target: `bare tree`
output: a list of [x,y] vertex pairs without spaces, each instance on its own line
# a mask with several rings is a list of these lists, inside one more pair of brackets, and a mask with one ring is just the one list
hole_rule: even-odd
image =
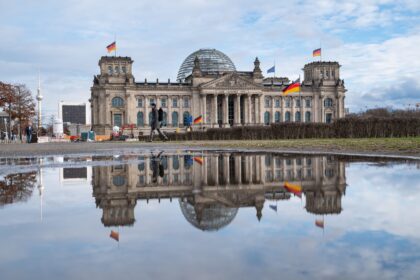
[[8,131],[9,138],[11,134],[11,121],[12,117],[11,114],[11,110],[12,104],[14,104],[16,100],[13,88],[14,87],[10,84],[4,83],[0,81],[0,106],[3,110],[9,114],[9,119],[8,126],[9,127],[4,129]]
[[14,101],[9,108],[12,118],[16,118],[19,119],[19,126],[18,130],[20,139],[22,139],[22,129],[31,122],[32,117],[35,115],[35,102],[30,90],[23,84],[17,84],[13,86],[14,96]]

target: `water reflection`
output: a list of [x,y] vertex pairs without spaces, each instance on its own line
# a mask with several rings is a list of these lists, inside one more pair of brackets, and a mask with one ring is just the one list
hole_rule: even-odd
[[273,154],[232,153],[195,155],[166,155],[161,152],[139,157],[140,164],[134,164],[107,166],[94,166],[92,173],[93,194],[97,205],[103,212],[101,221],[106,226],[126,226],[135,224],[134,210],[138,200],[144,201],[167,199],[178,199],[181,211],[187,221],[196,228],[207,231],[218,230],[228,225],[234,220],[239,208],[254,207],[257,220],[262,219],[262,210],[266,201],[288,200],[303,193],[306,212],[320,215],[339,214],[342,210],[341,201],[346,189],[345,163],[332,156],[297,156],[290,157]]

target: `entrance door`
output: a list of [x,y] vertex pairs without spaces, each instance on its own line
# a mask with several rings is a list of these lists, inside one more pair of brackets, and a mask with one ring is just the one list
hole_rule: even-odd
[[114,126],[116,126],[121,127],[122,125],[122,114],[114,114],[113,117],[113,122]]
[[229,96],[228,99],[228,121],[231,127],[232,125],[233,127],[234,117],[234,103],[233,96]]
[[326,123],[328,124],[332,122],[332,114],[331,113],[327,113],[326,116]]

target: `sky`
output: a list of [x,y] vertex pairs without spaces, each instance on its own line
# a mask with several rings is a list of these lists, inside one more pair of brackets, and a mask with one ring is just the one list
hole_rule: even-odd
[[322,46],[322,59],[328,61],[338,61],[342,66],[340,73],[347,89],[345,105],[352,112],[378,107],[406,108],[420,102],[420,60],[418,56],[420,41],[420,0],[389,1],[385,0],[361,0],[349,1],[327,0],[314,1],[248,0],[182,0],[172,1],[124,0],[118,1],[72,0],[60,1],[46,0],[30,1],[18,0],[12,1],[0,0],[0,81],[27,84],[35,97],[40,70],[42,93],[44,97],[43,109],[46,118],[58,112],[58,101],[88,101],[94,75],[99,73],[98,62],[101,56],[107,55],[106,46],[117,39],[117,55],[129,56],[134,60],[133,73],[137,81],[150,80],[175,80],[181,63],[191,53],[201,48],[216,48],[229,56],[240,71],[252,71],[255,57],[260,59],[263,73],[275,63],[277,76],[288,77],[294,79],[303,74],[302,67],[313,60],[312,51]]

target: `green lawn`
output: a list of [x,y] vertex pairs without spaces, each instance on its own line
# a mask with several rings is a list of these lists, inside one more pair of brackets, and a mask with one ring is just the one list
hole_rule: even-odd
[[309,149],[331,151],[329,150],[340,151],[357,151],[366,152],[370,151],[379,152],[395,152],[405,154],[420,154],[420,137],[413,137],[409,138],[371,138],[349,139],[300,139],[278,140],[242,140],[220,141],[191,141],[183,142],[181,143],[197,146],[215,147],[236,148],[281,148],[300,149],[311,150]]

